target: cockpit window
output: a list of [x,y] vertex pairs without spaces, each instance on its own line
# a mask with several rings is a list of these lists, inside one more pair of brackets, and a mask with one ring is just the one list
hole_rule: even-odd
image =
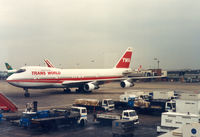
[[20,69],[15,72],[17,73],[21,73],[27,71],[24,69]]

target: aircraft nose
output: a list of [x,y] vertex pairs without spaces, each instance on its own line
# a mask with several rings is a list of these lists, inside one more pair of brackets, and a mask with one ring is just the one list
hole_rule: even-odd
[[9,83],[12,84],[14,79],[13,79],[12,75],[10,76],[5,80]]
[[5,80],[8,82],[12,80],[13,80],[12,76],[10,76]]

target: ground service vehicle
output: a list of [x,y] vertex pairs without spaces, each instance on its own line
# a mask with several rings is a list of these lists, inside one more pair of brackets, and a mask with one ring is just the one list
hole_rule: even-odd
[[179,99],[177,99],[175,100],[175,104],[171,109],[169,106],[168,110],[169,112],[162,113],[161,120],[161,125],[159,126],[157,126],[157,132],[168,132],[174,129],[179,128],[186,124],[199,123],[200,123],[200,94],[193,93],[189,92],[190,93],[183,93],[179,94]]
[[39,127],[46,130],[57,128],[60,125],[71,125],[69,126],[76,125],[85,126],[85,125],[87,121],[87,112],[86,108],[82,107],[73,107],[71,108],[66,108],[56,109],[37,111],[27,111],[23,112],[23,114],[19,122],[19,124],[21,127],[30,128],[30,129]]
[[[138,109],[136,110],[140,109],[149,108],[150,104],[150,103],[141,97],[135,94],[130,94],[124,93],[126,94],[120,95],[120,101],[115,101],[115,104],[116,108],[131,109],[129,108],[134,109]],[[146,96],[140,95],[144,97]]]
[[199,133],[198,135],[199,132],[197,131],[200,131],[200,123],[191,123],[193,124],[188,124],[184,125],[180,128],[176,129],[161,135],[158,137],[200,137]]
[[72,112],[78,112],[80,115],[80,117],[78,121],[76,122],[82,126],[86,125],[87,121],[87,109],[84,107],[73,107],[75,106],[71,107]]
[[108,112],[96,113],[98,114],[94,115],[94,119],[97,121],[103,122],[107,122],[115,120],[130,120],[135,124],[139,124],[139,121],[137,113],[136,114],[135,110],[124,110],[121,112]]
[[113,137],[132,137],[134,132],[134,125],[132,121],[130,120],[114,120],[112,123],[112,131]]
[[189,114],[185,113],[169,112],[164,112],[163,114],[162,112],[161,121],[161,125],[159,126],[157,126],[157,131],[158,133],[163,132],[168,132],[175,129],[179,128],[186,124],[199,123],[199,115],[192,114],[188,113]]
[[175,111],[176,108],[175,107],[176,104],[174,99],[171,98],[176,98],[174,95],[174,91],[167,91],[163,90],[165,91],[156,91],[152,92],[149,96],[146,92],[136,91],[127,93],[125,92],[124,94],[120,95],[120,99],[119,101],[115,101],[115,106],[116,108],[129,109],[135,109],[135,110],[140,112],[141,113],[161,113],[167,111]]
[[106,111],[110,111],[114,110],[114,101],[113,103],[112,99],[103,99],[102,101],[95,99],[77,99],[75,100],[73,105],[76,106],[86,107],[88,110],[89,111],[93,112],[101,110]]

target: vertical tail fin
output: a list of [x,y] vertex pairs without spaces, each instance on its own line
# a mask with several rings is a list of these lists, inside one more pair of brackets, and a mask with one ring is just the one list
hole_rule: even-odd
[[115,68],[129,68],[131,60],[132,54],[132,49],[130,46],[125,52],[118,62],[115,66]]
[[13,70],[13,68],[7,63],[5,63],[5,65],[8,71],[9,70]]
[[140,65],[138,69],[138,71],[141,71],[142,67],[142,65]]
[[52,64],[48,59],[44,59],[45,62],[48,67],[53,68],[55,67],[52,65]]

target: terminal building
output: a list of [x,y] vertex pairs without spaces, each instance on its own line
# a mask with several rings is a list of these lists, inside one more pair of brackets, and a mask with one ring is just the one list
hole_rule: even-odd
[[143,77],[148,76],[160,76],[165,75],[166,77],[160,79],[142,80],[145,81],[161,81],[178,82],[184,82],[189,83],[200,82],[200,70],[192,70],[188,69],[180,70],[171,70],[165,71],[161,69],[146,69],[148,70],[134,71],[129,75],[132,76],[142,76],[140,77],[145,76]]
[[196,82],[200,82],[200,70],[192,70],[186,69],[188,70],[173,70],[167,71],[167,80],[173,82],[179,81],[182,82],[192,83]]

